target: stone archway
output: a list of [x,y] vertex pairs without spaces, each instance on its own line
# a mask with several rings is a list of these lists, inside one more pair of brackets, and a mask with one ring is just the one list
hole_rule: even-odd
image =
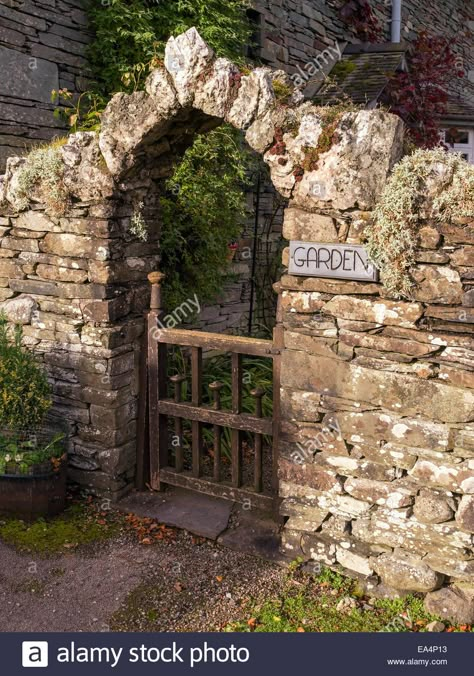
[[[114,96],[103,115],[100,133],[87,132],[72,134],[57,152],[61,163],[61,181],[70,203],[63,215],[56,215],[45,208],[41,184],[33,187],[25,200],[20,178],[25,159],[10,158],[2,185],[2,250],[12,252],[0,260],[0,277],[11,280],[0,291],[5,310],[12,320],[20,316],[28,343],[42,355],[55,383],[56,413],[70,420],[72,437],[70,450],[72,478],[99,491],[119,496],[132,484],[134,469],[137,389],[138,338],[143,329],[142,314],[148,303],[147,274],[159,265],[159,203],[160,187],[195,136],[226,121],[245,132],[246,141],[269,162],[274,187],[291,202],[285,218],[285,237],[338,241],[337,224],[331,217],[342,209],[355,219],[361,209],[371,209],[393,165],[400,156],[403,132],[399,119],[382,112],[348,112],[339,124],[337,142],[320,156],[318,170],[299,171],[310,148],[317,148],[322,129],[321,119],[311,104],[298,102],[299,92],[280,98],[274,80],[286,85],[285,74],[260,67],[245,75],[229,60],[217,57],[193,28],[167,43],[164,66],[153,71],[146,82],[146,91]],[[150,230],[150,241],[144,244],[129,234],[129,224],[138,204]],[[324,195],[314,190],[314,184],[324,184]]]

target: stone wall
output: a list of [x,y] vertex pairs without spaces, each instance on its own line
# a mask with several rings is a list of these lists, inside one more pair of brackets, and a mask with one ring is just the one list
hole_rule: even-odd
[[158,258],[153,255],[153,242],[145,249],[126,235],[126,220],[110,218],[115,203],[104,204],[102,200],[82,202],[78,199],[65,217],[51,217],[42,206],[21,212],[10,211],[0,219],[1,242],[0,255],[0,289],[1,307],[11,321],[23,324],[24,343],[37,354],[48,371],[53,388],[52,423],[57,419],[68,423],[69,478],[100,492],[105,491],[117,497],[133,483],[136,449],[137,387],[137,366],[139,358],[139,338],[143,330],[140,314],[148,305],[148,284],[137,281],[146,279],[146,272],[156,267]]
[[[284,275],[279,286],[285,349],[282,364],[282,403],[283,435],[279,468],[283,515],[288,517],[283,537],[285,551],[349,573],[375,594],[390,595],[410,591],[429,592],[427,606],[431,612],[466,622],[474,621],[474,246],[474,215],[454,223],[421,221],[413,279],[417,281],[411,302],[390,298],[381,284]],[[341,212],[310,213],[290,206],[285,215],[284,237],[304,241],[360,243],[365,229],[371,225],[371,213]],[[454,586],[439,590],[445,582]]]
[[83,90],[85,71],[85,49],[90,36],[87,30],[87,21],[83,8],[83,0],[8,0],[0,4],[0,68],[2,75],[0,82],[0,174],[4,171],[6,157],[21,154],[34,143],[47,141],[56,135],[64,134],[64,125],[52,116],[55,107],[51,102],[51,91],[65,88],[75,93]]
[[[192,142],[194,135],[219,125],[223,119],[244,130],[248,143],[267,160],[275,187],[283,197],[297,199],[296,192],[307,184],[296,181],[294,170],[309,144],[316,143],[322,128],[310,105],[296,101],[280,105],[275,96],[271,71],[260,68],[243,77],[231,62],[217,58],[193,29],[167,44],[167,70],[156,69],[148,78],[146,92],[116,95],[105,110],[100,134],[90,132],[71,135],[64,145],[47,149],[60,171],[51,190],[51,175],[36,183],[25,196],[23,175],[26,159],[9,158],[6,175],[0,181],[1,224],[0,241],[0,299],[11,321],[22,320],[26,343],[44,357],[54,384],[57,415],[71,420],[71,475],[80,482],[116,495],[130,486],[134,468],[137,364],[144,312],[149,301],[147,274],[159,266],[160,196],[178,158]],[[361,180],[368,195],[379,193],[396,156],[391,144],[401,131],[401,122],[389,114],[363,112],[350,114],[338,152],[343,152],[355,177],[327,188],[328,198],[353,200]],[[291,128],[281,160],[273,149],[276,130],[287,123]],[[149,230],[148,242],[141,242],[130,230],[131,219],[139,214]],[[349,153],[343,148],[358,128],[362,136]],[[48,201],[57,187],[63,195],[62,203]],[[181,318],[183,308],[166,308],[167,312]],[[384,139],[372,144],[371,138],[382,131]],[[303,191],[301,198],[313,202]],[[374,156],[373,166],[366,158]]]
[[[55,388],[55,415],[70,421],[70,463],[73,480],[117,498],[130,488],[135,468],[138,367],[144,310],[148,304],[147,274],[159,265],[159,194],[175,163],[197,134],[226,121],[245,131],[247,142],[266,159],[275,189],[290,202],[284,218],[284,237],[306,241],[358,243],[371,223],[372,213],[403,147],[403,126],[399,118],[381,111],[346,112],[339,121],[330,150],[319,153],[317,167],[300,173],[309,149],[316,149],[324,127],[316,109],[296,96],[283,104],[275,96],[273,72],[260,68],[244,76],[226,59],[218,59],[193,29],[168,43],[164,68],[150,74],[145,92],[116,95],[107,108],[100,133],[75,133],[57,152],[62,164],[60,184],[67,193],[63,214],[53,213],[42,181],[30,190],[26,204],[21,177],[26,160],[10,159],[0,189],[0,263],[1,307],[11,320],[24,324],[25,342],[43,356]],[[279,285],[279,335],[283,334],[281,443],[279,467],[282,514],[287,518],[282,542],[287,551],[345,571],[379,594],[410,590],[429,592],[429,607],[438,612],[453,600],[466,622],[474,621],[474,594],[470,586],[474,578],[474,390],[472,382],[474,245],[472,221],[436,223],[430,215],[421,231],[414,275],[417,283],[411,302],[389,298],[382,284],[283,276]],[[149,228],[149,241],[143,244],[129,230],[138,207]],[[446,186],[447,177],[434,166],[426,191],[428,197]],[[456,586],[435,591],[452,580]]]

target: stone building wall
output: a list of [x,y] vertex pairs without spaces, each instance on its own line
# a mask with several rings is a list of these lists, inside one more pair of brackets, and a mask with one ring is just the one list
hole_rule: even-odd
[[66,88],[74,93],[83,91],[86,61],[84,57],[86,45],[90,38],[87,28],[87,19],[83,9],[83,0],[1,0],[0,9],[0,172],[3,172],[7,157],[24,153],[32,144],[48,141],[55,136],[64,134],[65,126],[53,116],[55,106],[51,101],[51,91]]

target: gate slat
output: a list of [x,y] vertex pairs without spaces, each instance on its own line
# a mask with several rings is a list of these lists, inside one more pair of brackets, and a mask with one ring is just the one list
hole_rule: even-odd
[[182,402],[178,404],[169,399],[163,399],[158,402],[157,409],[160,413],[170,416],[207,423],[224,427],[234,428],[243,431],[271,436],[273,427],[271,418],[258,418],[252,415],[246,413],[236,414],[224,410],[217,411],[206,406],[194,407],[190,402]]
[[[192,384],[192,403],[194,407],[201,407],[202,403],[202,347],[193,347],[191,358]],[[193,476],[199,478],[202,474],[202,423],[198,420],[192,420],[192,466]]]
[[[232,356],[232,411],[234,415],[240,415],[242,407],[242,355],[234,352]],[[242,484],[242,435],[240,429],[232,429],[231,435],[232,439],[231,443],[232,447],[232,485],[236,488],[240,488]]]

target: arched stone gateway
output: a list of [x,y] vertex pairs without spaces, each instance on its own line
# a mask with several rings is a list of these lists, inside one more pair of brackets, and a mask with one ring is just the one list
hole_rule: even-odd
[[[145,92],[115,95],[105,111],[100,133],[76,133],[52,150],[43,180],[27,183],[24,159],[10,158],[0,189],[0,304],[11,320],[23,323],[27,343],[41,354],[55,384],[55,413],[71,422],[71,476],[79,482],[118,498],[133,482],[135,463],[139,342],[149,297],[147,274],[159,266],[160,197],[164,181],[195,135],[227,121],[245,132],[246,141],[267,160],[276,189],[291,201],[285,215],[284,236],[292,241],[360,244],[389,173],[402,154],[403,131],[400,119],[381,111],[346,112],[329,125],[310,103],[301,103],[282,75],[261,67],[245,74],[226,59],[218,59],[194,29],[168,42],[164,67],[149,75]],[[282,358],[282,441],[279,465],[282,514],[288,518],[282,540],[286,551],[342,569],[380,591],[407,590],[429,592],[430,609],[474,622],[474,384],[472,372],[474,243],[472,224],[427,222],[421,230],[415,275],[419,285],[411,302],[391,299],[380,283],[284,275],[279,284],[284,347]],[[132,217],[148,224],[149,242],[141,242],[129,231]],[[433,591],[454,580],[455,586]]]

